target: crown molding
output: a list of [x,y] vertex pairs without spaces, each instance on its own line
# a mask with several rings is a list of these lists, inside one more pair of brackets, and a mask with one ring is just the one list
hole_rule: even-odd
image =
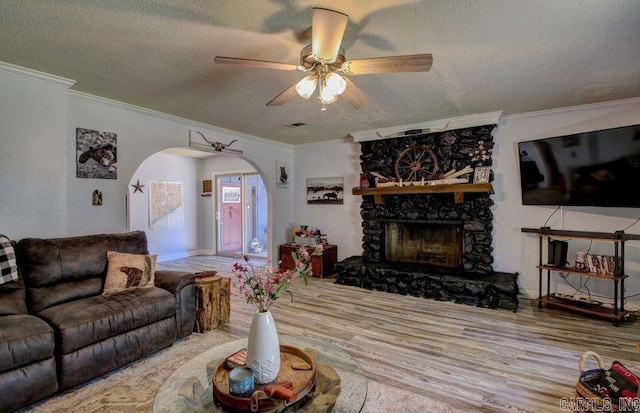
[[68,95],[105,104],[123,109],[161,118],[185,124],[192,128],[201,128],[214,134],[214,138],[218,139],[225,138],[240,138],[268,144],[286,147],[294,147],[292,145],[263,138],[227,129],[181,117],[154,110],[102,97],[74,90],[70,90]]
[[[396,126],[392,127],[350,133],[355,142],[378,140],[394,138],[400,138],[417,134],[423,134],[479,126],[497,124],[503,113],[502,111],[492,112],[444,119],[426,122]],[[414,134],[409,132],[415,131]]]
[[0,61],[0,72],[2,72],[27,78],[44,82],[63,87],[68,89],[73,86],[77,81],[70,79],[23,67]]
[[505,119],[515,119],[540,116],[547,114],[559,114],[584,110],[588,110],[596,108],[602,109],[603,108],[614,108],[622,106],[632,106],[640,104],[640,98],[628,98],[630,99],[625,99],[601,102],[579,105],[549,109],[531,112],[520,113],[505,115]]

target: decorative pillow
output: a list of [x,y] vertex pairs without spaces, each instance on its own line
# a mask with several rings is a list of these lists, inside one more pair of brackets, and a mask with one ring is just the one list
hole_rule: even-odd
[[14,281],[18,279],[17,263],[14,249],[9,238],[1,234],[0,235],[0,284],[2,284]]
[[129,289],[154,287],[155,268],[157,255],[131,254],[112,251],[108,251],[107,256],[108,266],[104,290],[103,294],[108,294]]

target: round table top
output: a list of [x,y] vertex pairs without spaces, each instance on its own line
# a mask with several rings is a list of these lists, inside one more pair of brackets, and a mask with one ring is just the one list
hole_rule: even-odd
[[[212,348],[196,356],[182,365],[167,378],[156,395],[153,406],[153,413],[167,413],[203,411],[217,411],[213,401],[213,391],[210,376],[218,363],[231,354],[247,346],[247,339],[239,339]],[[337,372],[341,380],[341,391],[333,411],[347,413],[360,412],[365,403],[367,392],[367,382],[366,377],[358,361],[348,353],[330,342],[310,337],[301,336],[279,335],[280,344],[285,344],[301,348],[312,348],[318,351],[315,362],[328,365]],[[207,373],[207,364],[211,370]]]

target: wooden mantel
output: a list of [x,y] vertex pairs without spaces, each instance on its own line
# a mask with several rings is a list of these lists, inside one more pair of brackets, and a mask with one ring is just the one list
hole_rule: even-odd
[[464,200],[464,193],[469,193],[494,192],[491,183],[478,183],[476,184],[459,184],[437,185],[413,186],[395,186],[371,188],[354,187],[351,194],[358,195],[373,195],[376,204],[380,204],[384,203],[384,195],[401,195],[424,194],[449,193],[453,193],[455,203],[462,203]]

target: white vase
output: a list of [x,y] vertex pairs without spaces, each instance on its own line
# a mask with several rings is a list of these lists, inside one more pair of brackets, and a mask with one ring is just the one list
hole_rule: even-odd
[[253,369],[254,377],[254,381],[259,384],[269,383],[275,380],[279,374],[280,364],[280,349],[278,336],[276,326],[270,310],[265,312],[256,312],[253,317],[250,329],[247,348],[247,365]]

